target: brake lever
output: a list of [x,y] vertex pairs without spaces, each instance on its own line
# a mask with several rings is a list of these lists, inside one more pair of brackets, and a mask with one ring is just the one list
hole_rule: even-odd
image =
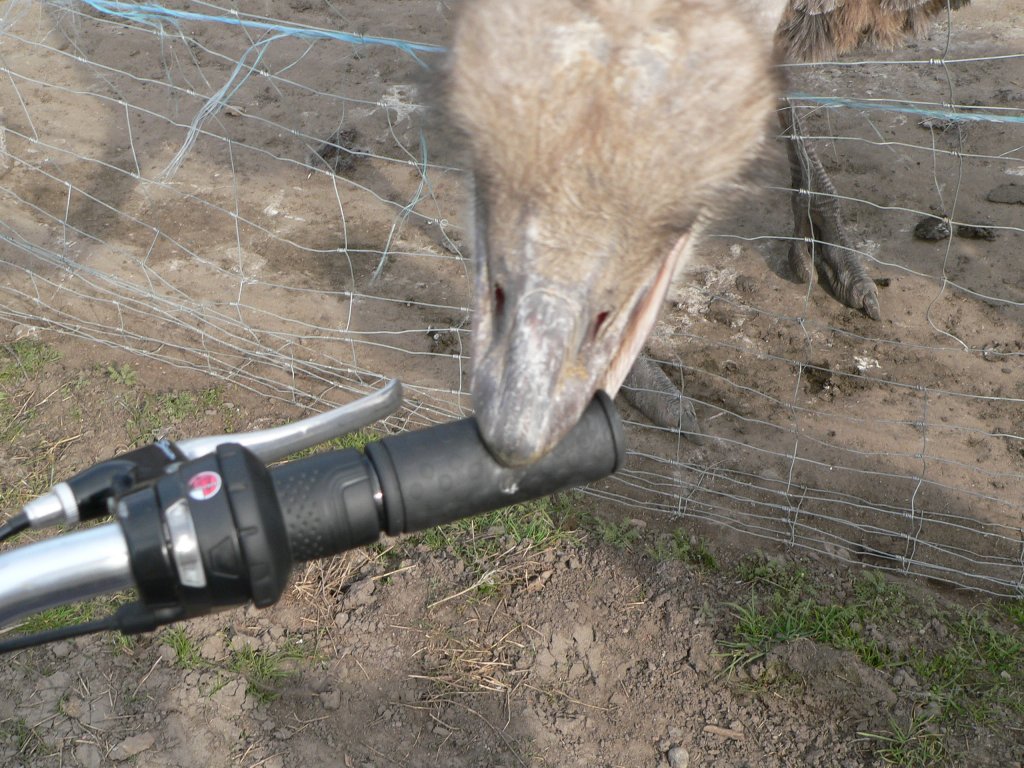
[[292,423],[268,429],[230,435],[217,435],[186,439],[178,442],[177,446],[188,460],[215,453],[218,446],[232,443],[244,446],[265,464],[283,459],[293,453],[308,448],[335,437],[356,431],[384,418],[392,413],[402,404],[402,383],[398,379],[390,381],[383,389],[363,397],[348,405]]
[[221,444],[240,444],[265,463],[281,460],[291,454],[367,426],[393,413],[402,403],[402,384],[396,378],[381,389],[344,406],[278,427],[244,433],[213,435],[174,442],[164,439],[97,464],[54,486],[47,492],[25,504],[19,516],[3,527],[2,539],[27,527],[38,529],[60,524],[72,525],[111,514],[111,503],[121,496],[155,482],[182,462],[213,454]]

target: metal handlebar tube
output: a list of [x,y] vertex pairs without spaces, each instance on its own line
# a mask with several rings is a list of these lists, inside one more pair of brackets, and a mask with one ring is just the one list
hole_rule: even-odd
[[56,537],[6,552],[0,558],[0,626],[4,626],[26,615],[56,606],[101,594],[134,587],[134,583],[127,544],[119,526],[113,522],[101,526]]

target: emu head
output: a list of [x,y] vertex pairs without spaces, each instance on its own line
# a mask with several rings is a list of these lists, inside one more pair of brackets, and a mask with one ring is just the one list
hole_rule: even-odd
[[686,261],[702,222],[757,150],[778,96],[771,63],[771,30],[758,29],[745,0],[467,0],[457,21],[446,71],[446,106],[451,120],[464,134],[474,179],[476,260],[473,395],[482,435],[495,456],[510,467],[530,463],[548,451],[573,427],[598,388],[615,395],[649,333],[674,273]]

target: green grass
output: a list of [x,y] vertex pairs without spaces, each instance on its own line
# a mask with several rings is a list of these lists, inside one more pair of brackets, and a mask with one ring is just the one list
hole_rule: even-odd
[[175,626],[164,632],[162,636],[163,641],[175,651],[176,655],[174,665],[179,668],[191,670],[205,667],[209,664],[200,656],[199,647],[191,638],[183,627]]
[[[260,702],[265,703],[275,700],[280,694],[281,683],[297,673],[298,662],[310,660],[311,652],[298,642],[289,641],[280,650],[268,651],[254,648],[247,644],[230,652],[226,663],[208,661],[201,656],[199,645],[189,635],[184,627],[174,627],[163,632],[162,640],[176,652],[175,666],[182,669],[191,670],[199,669],[208,670],[226,669],[244,678],[247,683],[247,692]],[[212,695],[224,685],[226,680],[220,678],[208,695]]]
[[572,532],[563,527],[569,507],[569,494],[556,496],[514,505],[460,520],[425,531],[409,538],[411,544],[423,544],[432,550],[452,552],[469,567],[490,561],[508,549],[507,537],[516,542],[525,541],[540,549],[551,547],[573,538]]
[[[960,727],[971,724],[1019,722],[1024,715],[1024,612],[1019,601],[1006,604],[1001,611],[989,605],[970,611],[931,611],[912,605],[905,591],[878,572],[867,572],[854,583],[852,593],[839,602],[818,594],[803,570],[763,559],[749,559],[740,564],[736,573],[752,588],[748,600],[731,606],[733,620],[729,637],[720,642],[728,674],[764,658],[777,645],[804,637],[840,650],[853,651],[866,665],[887,670],[906,669],[927,689],[932,703],[929,713],[904,726],[894,722],[885,734],[861,734],[874,743],[877,757],[889,764],[911,767],[940,764],[948,749],[939,726]],[[908,650],[900,651],[879,643],[869,628],[878,628],[885,637],[913,636]],[[937,639],[918,642],[927,628],[922,615],[931,613],[942,630]]]
[[363,429],[337,437],[295,453],[286,458],[285,461],[290,461],[329,451],[352,449],[363,449],[368,443],[378,440],[381,436],[368,429]]
[[915,673],[928,687],[933,698],[941,704],[943,717],[955,718],[968,717],[980,722],[997,722],[1006,712],[1017,718],[1024,717],[1024,634],[1018,624],[1008,629],[998,622],[991,608],[985,607],[969,612],[963,612],[955,618],[944,617],[949,639],[942,650],[930,653],[919,649],[911,654],[909,664]]
[[37,729],[30,727],[23,718],[11,718],[0,722],[0,742],[16,748],[16,755],[23,757],[31,757],[48,752],[49,748]]
[[31,393],[15,392],[13,390],[42,371],[45,367],[60,358],[58,352],[47,345],[37,341],[25,339],[6,345],[0,345],[0,443],[11,443],[21,435],[26,425],[35,416]]
[[128,363],[117,366],[113,364],[107,366],[105,372],[108,379],[115,384],[131,388],[137,383],[137,373]]
[[28,634],[66,627],[98,619],[108,615],[121,605],[133,599],[132,593],[126,591],[89,600],[53,607],[27,617],[16,627],[20,632]]
[[38,374],[43,368],[59,359],[59,353],[53,348],[41,342],[29,339],[23,339],[10,344],[0,345],[0,384],[18,383]]
[[213,387],[197,391],[173,391],[156,394],[146,393],[137,393],[133,399],[124,401],[128,413],[127,426],[132,446],[148,443],[162,436],[187,420],[198,420],[206,415],[207,411],[220,409],[223,403],[223,396],[220,388]]
[[291,641],[278,651],[268,651],[252,648],[249,644],[232,651],[228,663],[228,668],[244,677],[247,682],[247,692],[261,703],[268,703],[277,699],[280,694],[281,683],[296,674],[297,662],[307,660],[310,655],[308,650],[301,645]]
[[579,541],[579,535],[568,526],[574,511],[575,493],[563,493],[550,497],[518,504],[467,518],[408,537],[403,546],[413,547],[422,545],[431,550],[448,552],[464,564],[467,572],[478,581],[475,590],[478,595],[492,594],[528,575],[532,563],[536,562],[537,553]]
[[718,571],[717,561],[704,540],[689,536],[683,531],[677,530],[673,533],[657,536],[649,549],[651,556],[660,561],[678,561],[692,565],[708,571]]
[[634,549],[642,539],[642,530],[635,524],[627,520],[610,520],[594,515],[586,520],[586,527],[596,535],[598,541],[619,549],[630,550]]
[[763,658],[776,646],[800,638],[809,638],[841,650],[853,650],[865,663],[877,668],[890,666],[893,662],[888,652],[876,642],[864,636],[862,629],[865,616],[860,606],[818,602],[809,598],[798,598],[782,593],[775,593],[764,600],[752,595],[747,603],[732,605],[735,621],[733,631],[734,639],[721,642],[726,651],[727,667],[730,672]]
[[942,733],[934,728],[933,717],[916,716],[909,724],[904,725],[895,720],[890,720],[889,730],[883,733],[862,732],[857,735],[873,743],[875,756],[888,765],[901,766],[901,768],[933,768],[944,764],[948,755],[944,737]]

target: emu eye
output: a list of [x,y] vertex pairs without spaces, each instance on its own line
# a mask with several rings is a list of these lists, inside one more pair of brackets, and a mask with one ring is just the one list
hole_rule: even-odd
[[601,330],[608,318],[610,314],[608,311],[602,311],[597,314],[591,332],[591,341],[597,338]]
[[503,313],[505,301],[505,294],[504,290],[500,284],[495,283],[493,291],[494,305],[494,311],[496,316],[500,317]]

